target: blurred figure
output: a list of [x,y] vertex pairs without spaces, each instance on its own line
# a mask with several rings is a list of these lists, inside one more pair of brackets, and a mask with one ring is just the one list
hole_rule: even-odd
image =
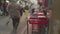
[[0,10],[1,8],[2,3],[1,0],[0,1]]
[[8,4],[7,0],[4,0],[3,7],[3,9],[4,13],[3,13],[6,17],[8,15],[7,8]]
[[5,6],[7,11],[7,9],[10,3],[8,0],[6,0]]
[[2,0],[0,0],[0,16],[3,16],[2,4]]
[[12,19],[13,23],[13,32],[15,32],[15,34],[16,34],[18,25],[20,20],[21,14],[20,7],[21,6],[17,4],[17,0],[11,0],[13,1],[9,4],[8,8],[8,12]]

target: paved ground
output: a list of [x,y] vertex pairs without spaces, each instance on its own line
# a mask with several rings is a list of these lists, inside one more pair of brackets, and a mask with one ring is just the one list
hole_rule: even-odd
[[9,17],[7,16],[4,16],[0,17],[0,34],[5,34],[9,33],[12,29],[12,24],[11,21],[7,27],[6,23],[8,21]]
[[[12,21],[13,20],[9,19],[9,16],[0,16],[0,34],[11,34],[12,30],[13,30]],[[17,32],[19,32],[16,34],[27,34],[27,20],[26,16],[30,15],[29,14],[27,11],[26,13],[24,13],[19,24]],[[7,25],[6,25],[7,21],[10,21],[7,27]]]

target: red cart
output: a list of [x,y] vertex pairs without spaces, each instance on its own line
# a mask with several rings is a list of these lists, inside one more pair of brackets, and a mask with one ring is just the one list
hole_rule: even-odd
[[[48,33],[46,32],[48,28],[48,18],[43,14],[45,13],[35,13],[37,14],[32,14],[28,19],[28,25],[30,26],[27,26],[31,28],[30,29],[30,33],[28,31],[28,34],[46,34]],[[29,24],[30,24],[31,25],[29,25]],[[28,28],[28,29],[29,29],[29,28]]]

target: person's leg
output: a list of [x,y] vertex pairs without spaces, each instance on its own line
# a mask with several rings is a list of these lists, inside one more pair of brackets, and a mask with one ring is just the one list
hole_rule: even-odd
[[12,18],[13,24],[13,31],[15,31],[15,24],[16,22],[15,18]]
[[13,18],[13,26],[16,31],[19,23],[20,18]]
[[16,34],[18,26],[20,18],[12,18],[13,22],[13,32],[15,32]]
[[13,29],[11,33],[12,34],[16,34],[15,25],[16,22],[15,18],[12,18]]
[[17,29],[19,24],[20,18],[16,18],[16,22],[15,27],[17,31]]

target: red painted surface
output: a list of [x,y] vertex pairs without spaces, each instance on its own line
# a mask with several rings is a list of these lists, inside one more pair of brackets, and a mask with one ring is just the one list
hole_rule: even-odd
[[[32,24],[48,24],[48,18],[42,13],[40,14],[33,14],[29,19],[29,23]],[[39,16],[39,17],[38,18],[38,16]]]
[[[48,24],[48,18],[46,17],[37,17],[40,16],[44,16],[44,14],[42,13],[40,14],[36,13],[38,14],[34,14],[30,16],[29,20],[29,24],[32,24],[32,32],[36,32],[39,33],[41,31],[39,30],[41,25],[45,25]],[[36,29],[35,30],[35,28],[36,28]]]

